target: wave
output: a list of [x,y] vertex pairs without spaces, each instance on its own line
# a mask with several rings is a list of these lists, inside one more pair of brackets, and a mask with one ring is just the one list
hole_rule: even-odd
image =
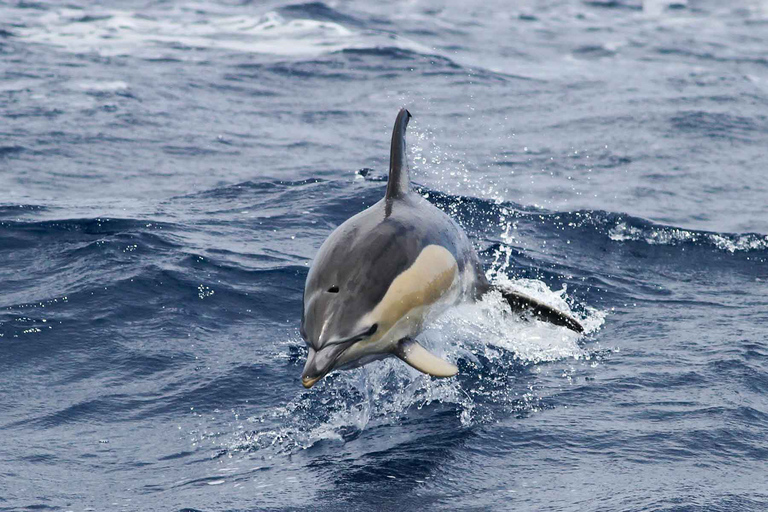
[[0,158],[2,158],[10,156],[14,156],[20,153],[27,151],[27,148],[19,145],[10,145],[6,146],[0,146]]
[[730,253],[741,252],[764,251],[768,250],[768,236],[754,233],[744,234],[723,234],[683,229],[674,227],[654,225],[645,221],[639,221],[635,218],[635,226],[619,219],[609,230],[609,236],[611,240],[622,242],[629,241],[644,242],[651,245],[676,245],[689,244],[710,246]]
[[[640,242],[649,245],[661,245],[674,246],[687,245],[714,249],[731,253],[768,251],[768,235],[756,233],[721,233],[690,229],[660,224],[624,213],[599,210],[582,210],[567,212],[554,212],[531,206],[496,200],[446,194],[420,186],[420,193],[459,220],[463,225],[479,231],[501,228],[506,232],[522,222],[527,222],[548,228],[549,232],[558,232],[563,236],[572,231],[590,232],[599,234],[613,242]],[[493,220],[501,219],[500,223]]]
[[[488,275],[500,288],[520,290],[579,318],[588,330],[585,338],[560,328],[511,315],[499,293],[490,293],[478,303],[457,306],[433,323],[419,338],[437,353],[460,366],[458,379],[434,381],[396,360],[383,361],[357,370],[333,374],[310,391],[302,391],[293,401],[242,421],[245,429],[215,439],[223,453],[265,451],[275,454],[289,454],[324,443],[351,440],[366,430],[399,424],[421,414],[442,418],[461,429],[510,415],[530,415],[548,405],[539,390],[533,389],[541,372],[553,367],[567,379],[568,367],[599,364],[611,352],[594,341],[607,315],[571,290],[572,279],[553,278],[553,268],[539,251],[527,255],[539,278],[513,273],[510,258],[515,251],[525,252],[516,235],[551,239],[590,251],[596,244],[641,244],[645,246],[699,247],[707,251],[757,253],[768,251],[768,235],[714,233],[667,226],[624,214],[599,211],[553,212],[514,203],[462,195],[449,195],[421,186],[419,192],[461,222],[474,238],[494,241],[483,254],[491,263]],[[43,269],[38,288],[66,295],[66,307],[95,314],[97,319],[116,325],[148,317],[162,304],[174,304],[206,319],[210,328],[252,321],[254,316],[243,316],[241,311],[253,307],[255,318],[266,322],[295,306],[306,270],[301,258],[286,254],[248,254],[199,240],[198,231],[232,221],[218,216],[247,207],[270,217],[270,225],[291,227],[315,221],[336,222],[380,197],[383,175],[363,169],[352,187],[342,180],[250,181],[169,199],[163,208],[185,210],[185,224],[134,219],[79,218],[38,221],[0,220],[0,239],[13,242],[2,246],[5,251],[45,248],[37,254],[51,264]],[[36,329],[48,328],[45,317],[19,301],[5,310],[0,322],[6,335],[41,335]],[[296,333],[266,349],[272,351],[265,365],[286,364],[298,377],[306,350]],[[56,213],[52,209],[8,205],[0,207],[0,218]],[[303,219],[297,219],[296,212],[315,202],[319,194],[326,200]],[[223,381],[198,390],[202,397],[212,396]],[[175,411],[185,398],[173,398]],[[52,275],[58,285],[45,284]],[[293,214],[283,211],[290,202]]]
[[156,16],[151,13],[114,10],[102,10],[86,13],[79,9],[60,9],[46,12],[18,30],[18,37],[27,41],[52,45],[76,53],[93,53],[105,57],[131,55],[153,60],[162,59],[197,60],[201,58],[195,50],[212,49],[290,57],[320,55],[348,49],[393,46],[420,51],[429,51],[426,47],[396,35],[362,28],[360,22],[318,2],[284,7],[258,15],[247,11],[240,15],[235,15],[181,8],[171,12],[163,11]]
[[[242,243],[221,248],[206,229],[232,229],[232,234],[240,233],[246,226],[233,226],[229,218],[233,212],[256,211],[252,228],[260,231],[261,219],[268,219],[273,228],[295,230],[301,225],[318,232],[328,230],[327,223],[337,224],[379,199],[382,176],[364,171],[363,185],[350,188],[347,182],[333,180],[269,181],[242,183],[169,199],[163,209],[183,209],[188,220],[183,224],[146,219],[90,218],[36,220],[20,220],[41,215],[56,215],[55,208],[35,205],[0,205],[0,242],[3,252],[14,262],[22,252],[36,251],[35,264],[26,272],[38,276],[39,282],[27,280],[25,286],[5,296],[9,303],[34,302],[50,298],[40,294],[41,286],[57,276],[54,296],[86,288],[93,279],[100,283],[108,283],[120,275],[115,266],[130,268],[130,278],[141,277],[142,265],[186,273],[204,265],[207,273],[226,281],[245,282],[248,272],[278,270],[286,266],[300,265],[304,258],[299,254],[265,249],[252,255]],[[648,220],[621,213],[592,210],[553,212],[509,202],[443,193],[421,186],[419,192],[456,219],[479,242],[481,254],[493,264],[492,277],[539,278],[556,287],[566,283],[576,284],[586,269],[562,260],[555,266],[541,249],[529,250],[530,244],[546,243],[553,254],[566,250],[594,257],[593,247],[633,246],[681,248],[676,254],[683,260],[690,262],[688,248],[696,248],[705,259],[706,250],[740,255],[759,260],[768,255],[768,235],[753,233],[717,233],[658,224]],[[531,272],[511,271],[512,258],[517,266],[530,267]],[[326,198],[319,205],[316,200],[319,194]],[[297,219],[297,212],[307,219]]]
[[679,111],[670,121],[675,131],[712,139],[722,138],[732,141],[753,141],[761,144],[768,130],[768,117],[762,116],[745,117],[726,113],[717,113],[701,111]]
[[317,21],[328,21],[342,23],[348,25],[363,26],[364,22],[357,18],[339,11],[321,2],[308,2],[280,7],[277,11],[286,18],[309,19]]
[[598,210],[585,210],[570,212],[555,213],[540,211],[514,211],[512,205],[508,211],[514,219],[526,219],[538,224],[548,224],[564,234],[571,230],[595,232],[613,242],[620,243],[636,242],[647,245],[680,246],[687,246],[733,253],[742,252],[768,252],[768,235],[756,233],[720,233],[689,229],[655,223],[645,219],[625,214]]
[[355,34],[338,23],[318,22],[313,20],[285,19],[274,11],[259,17],[243,16],[213,17],[207,16],[200,19],[159,19],[124,11],[109,11],[100,15],[83,18],[80,11],[62,10],[55,13],[48,13],[42,17],[40,26],[23,30],[20,35],[31,41],[52,44],[76,53],[97,53],[102,56],[133,55],[150,58],[166,57],[170,54],[181,59],[193,49],[221,49],[278,55],[292,55],[313,54],[346,47],[346,41]]
[[[439,54],[435,48],[389,31],[375,28],[375,24],[341,12],[319,1],[286,6],[258,15],[249,10],[234,16],[231,8],[225,13],[184,8],[153,13],[103,9],[87,13],[80,9],[67,8],[47,11],[18,28],[17,39],[56,47],[72,53],[97,55],[101,57],[132,56],[154,62],[204,61],[211,58],[210,54],[200,50],[224,51],[265,56],[267,62],[234,63],[235,68],[265,66],[274,73],[282,74],[348,78],[358,76],[370,81],[370,71],[386,74],[394,69],[403,71],[403,61],[420,62],[421,66],[411,66],[426,75],[443,74],[455,75],[467,81],[488,80],[494,81],[532,80],[525,76],[461,64],[446,56]],[[131,84],[121,81],[100,82],[88,81],[79,85],[93,94],[113,94],[130,95]],[[361,59],[371,58],[376,61],[357,70],[341,69],[334,65],[332,70],[316,69],[318,63],[311,60],[322,57],[333,59],[348,59],[358,67]],[[248,76],[229,72],[227,80],[239,80]],[[299,63],[315,67],[305,72],[296,68]]]
[[[112,234],[150,230],[173,230],[175,225],[167,222],[136,219],[100,217],[96,218],[67,218],[38,221],[0,220],[0,228],[9,232],[29,232],[46,233],[69,232],[78,232],[91,235],[102,234]],[[7,213],[12,214],[22,210],[26,213],[33,211],[37,212],[49,210],[51,208],[43,205],[0,205],[0,217]]]

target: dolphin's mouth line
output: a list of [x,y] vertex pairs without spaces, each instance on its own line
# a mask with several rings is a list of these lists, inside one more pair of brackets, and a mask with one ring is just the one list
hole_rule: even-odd
[[345,345],[334,357],[323,372],[318,375],[313,377],[305,376],[302,377],[302,383],[305,388],[309,389],[317,382],[323,378],[333,370],[337,361],[353,344],[365,337],[364,335],[359,335],[349,339],[324,346],[323,349],[333,346]]
[[310,388],[318,381],[324,377],[335,368],[336,363],[349,348],[357,342],[369,337],[376,333],[378,329],[378,323],[374,323],[369,329],[362,333],[347,339],[325,345],[321,350],[333,347],[343,346],[338,352],[327,366],[327,369],[319,375],[314,377],[304,376],[302,378],[302,383],[306,388]]
[[378,324],[374,323],[370,328],[363,332],[359,334],[346,339],[338,340],[340,341],[329,342],[319,349],[318,350],[324,349],[328,347],[350,343],[350,344],[355,342],[360,341],[365,338],[371,336],[376,332],[378,328]]

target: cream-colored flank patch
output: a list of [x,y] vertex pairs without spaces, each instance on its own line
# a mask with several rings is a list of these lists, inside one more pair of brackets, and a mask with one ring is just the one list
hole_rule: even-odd
[[[436,245],[431,245],[424,248],[412,265],[393,280],[384,296],[374,309],[363,317],[358,324],[359,329],[378,323],[378,329],[374,335],[354,344],[344,352],[335,365],[339,366],[369,356],[379,354],[396,353],[400,339],[417,336],[426,321],[434,314],[439,314],[442,305],[446,306],[458,297],[460,291],[458,265],[454,257],[446,248]],[[401,358],[406,355],[410,360],[409,364],[422,371],[426,371],[424,358],[417,358],[422,352],[438,359],[419,346],[406,353],[398,354]],[[445,367],[434,375],[446,376],[455,374],[455,367],[443,361]]]
[[427,306],[439,300],[452,286],[458,273],[458,265],[452,254],[444,247],[437,245],[430,245],[425,247],[411,266],[395,278],[384,297],[376,307],[367,315],[364,324],[379,323],[379,331],[386,332],[410,311],[418,307]]
[[360,342],[354,352],[363,351],[389,334],[395,334],[395,339],[386,340],[396,342],[400,337],[415,334],[407,332],[389,333],[396,325],[407,330],[417,328],[427,310],[454,288],[458,277],[458,264],[450,251],[440,245],[430,245],[425,247],[411,266],[394,279],[383,298],[375,308],[361,319],[360,325],[367,326],[378,324],[377,333],[367,340]]

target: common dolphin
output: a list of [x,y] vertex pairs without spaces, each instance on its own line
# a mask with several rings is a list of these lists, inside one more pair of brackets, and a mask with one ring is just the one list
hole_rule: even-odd
[[[415,338],[429,322],[450,307],[463,301],[477,300],[493,288],[487,280],[478,257],[465,233],[451,218],[411,188],[406,152],[405,133],[411,114],[402,108],[396,118],[391,141],[389,177],[384,198],[369,208],[354,216],[335,229],[321,246],[310,268],[304,289],[301,335],[309,346],[308,356],[302,375],[302,384],[308,389],[334,369],[349,369],[391,356],[396,356],[419,371],[437,377],[451,377],[458,372],[457,367],[426,350]],[[530,311],[544,320],[582,333],[584,328],[574,318],[522,294],[501,292],[514,311]]]

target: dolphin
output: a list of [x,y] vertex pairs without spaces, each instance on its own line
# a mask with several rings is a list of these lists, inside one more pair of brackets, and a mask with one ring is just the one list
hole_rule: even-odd
[[[421,372],[436,377],[452,377],[458,372],[458,368],[428,351],[415,339],[427,324],[450,307],[464,301],[477,300],[494,288],[487,280],[479,259],[467,236],[455,221],[411,188],[405,141],[406,130],[411,114],[405,109],[400,109],[392,132],[389,174],[385,196],[377,203],[347,220],[333,231],[321,246],[309,270],[305,284],[300,332],[308,347],[308,357],[301,376],[303,386],[310,388],[331,371],[355,368],[393,355]],[[577,320],[530,297],[514,292],[501,292],[514,312],[530,312],[542,319],[578,332],[584,331]]]

